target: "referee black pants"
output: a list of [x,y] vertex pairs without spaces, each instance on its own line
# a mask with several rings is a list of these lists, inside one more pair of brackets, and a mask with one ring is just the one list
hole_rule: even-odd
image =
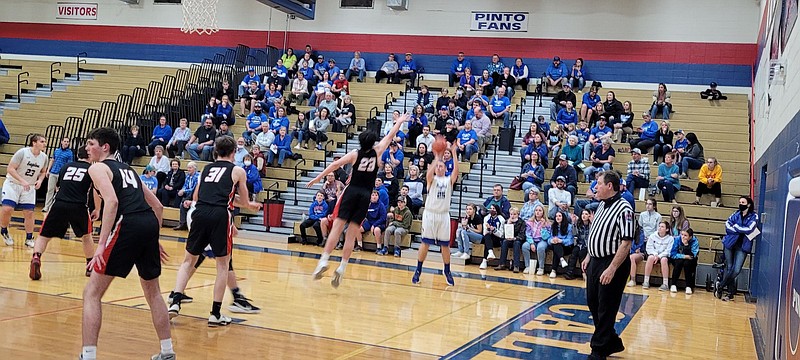
[[631,262],[626,255],[624,262],[620,265],[609,284],[601,285],[599,276],[606,270],[615,256],[608,256],[603,258],[591,257],[587,269],[587,303],[593,318],[595,330],[591,340],[592,353],[601,356],[607,356],[622,350],[622,341],[616,332],[614,327],[618,310],[620,306],[622,297],[630,271]]

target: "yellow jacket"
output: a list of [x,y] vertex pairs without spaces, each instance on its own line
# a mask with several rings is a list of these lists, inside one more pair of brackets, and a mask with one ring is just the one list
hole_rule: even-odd
[[707,164],[703,164],[700,170],[699,177],[699,181],[704,184],[708,185],[708,179],[714,179],[714,183],[721,183],[722,177],[722,169],[720,164],[716,164],[716,165],[713,169],[709,169]]

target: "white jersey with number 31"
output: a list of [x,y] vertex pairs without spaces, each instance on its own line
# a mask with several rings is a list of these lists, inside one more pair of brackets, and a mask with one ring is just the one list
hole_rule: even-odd
[[[34,155],[30,147],[26,147],[17,151],[13,156],[10,162],[12,164],[18,164],[16,171],[24,180],[30,184],[32,184],[36,182],[41,172],[46,170],[46,168],[48,157],[46,153],[42,151],[38,155]],[[27,185],[25,184],[21,184],[15,179],[9,176],[12,182],[19,185]]]

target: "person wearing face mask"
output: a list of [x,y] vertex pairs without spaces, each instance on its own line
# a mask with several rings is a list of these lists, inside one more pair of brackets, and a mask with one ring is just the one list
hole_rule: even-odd
[[258,169],[253,163],[252,155],[248,154],[244,156],[242,166],[246,173],[247,177],[246,185],[249,193],[253,199],[257,194],[263,190],[263,186]]
[[[723,239],[725,262],[725,271],[722,279],[714,293],[716,297],[724,301],[732,301],[737,288],[737,278],[742,268],[745,258],[752,250],[753,244],[758,237],[759,233],[759,216],[755,213],[753,200],[748,196],[744,196],[739,199],[739,209],[731,215],[726,222],[726,234]],[[723,291],[727,292],[723,295]]]
[[248,155],[248,151],[245,147],[245,140],[242,136],[237,139],[237,146],[236,150],[234,154],[234,164],[237,166],[243,166],[244,156]]

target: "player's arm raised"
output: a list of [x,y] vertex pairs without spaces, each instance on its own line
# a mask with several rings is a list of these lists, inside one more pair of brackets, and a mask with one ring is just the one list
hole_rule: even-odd
[[[249,192],[247,188],[247,177],[246,173],[244,169],[240,167],[234,167],[232,175],[234,181],[237,185],[238,201],[235,200],[240,207],[247,207],[252,210],[257,211],[261,209],[261,204],[253,201],[249,201]],[[194,193],[197,194],[197,188]]]
[[405,113],[396,120],[394,125],[387,134],[378,144],[374,146],[374,149],[380,158],[383,153],[389,146],[400,129],[403,123],[407,122],[410,118],[410,113]]
[[354,164],[358,155],[355,150],[345,155],[341,158],[333,162],[316,177],[308,182],[306,186],[307,188],[311,188],[315,184],[325,177],[326,175],[347,164]]
[[119,205],[117,196],[112,185],[112,178],[113,176],[109,167],[101,162],[92,165],[89,169],[89,173],[95,187],[99,192],[103,200],[103,209],[101,229],[97,248],[93,257],[87,266],[88,269],[98,270],[104,266],[105,261],[102,256],[105,251],[112,229],[114,225],[117,211]]

